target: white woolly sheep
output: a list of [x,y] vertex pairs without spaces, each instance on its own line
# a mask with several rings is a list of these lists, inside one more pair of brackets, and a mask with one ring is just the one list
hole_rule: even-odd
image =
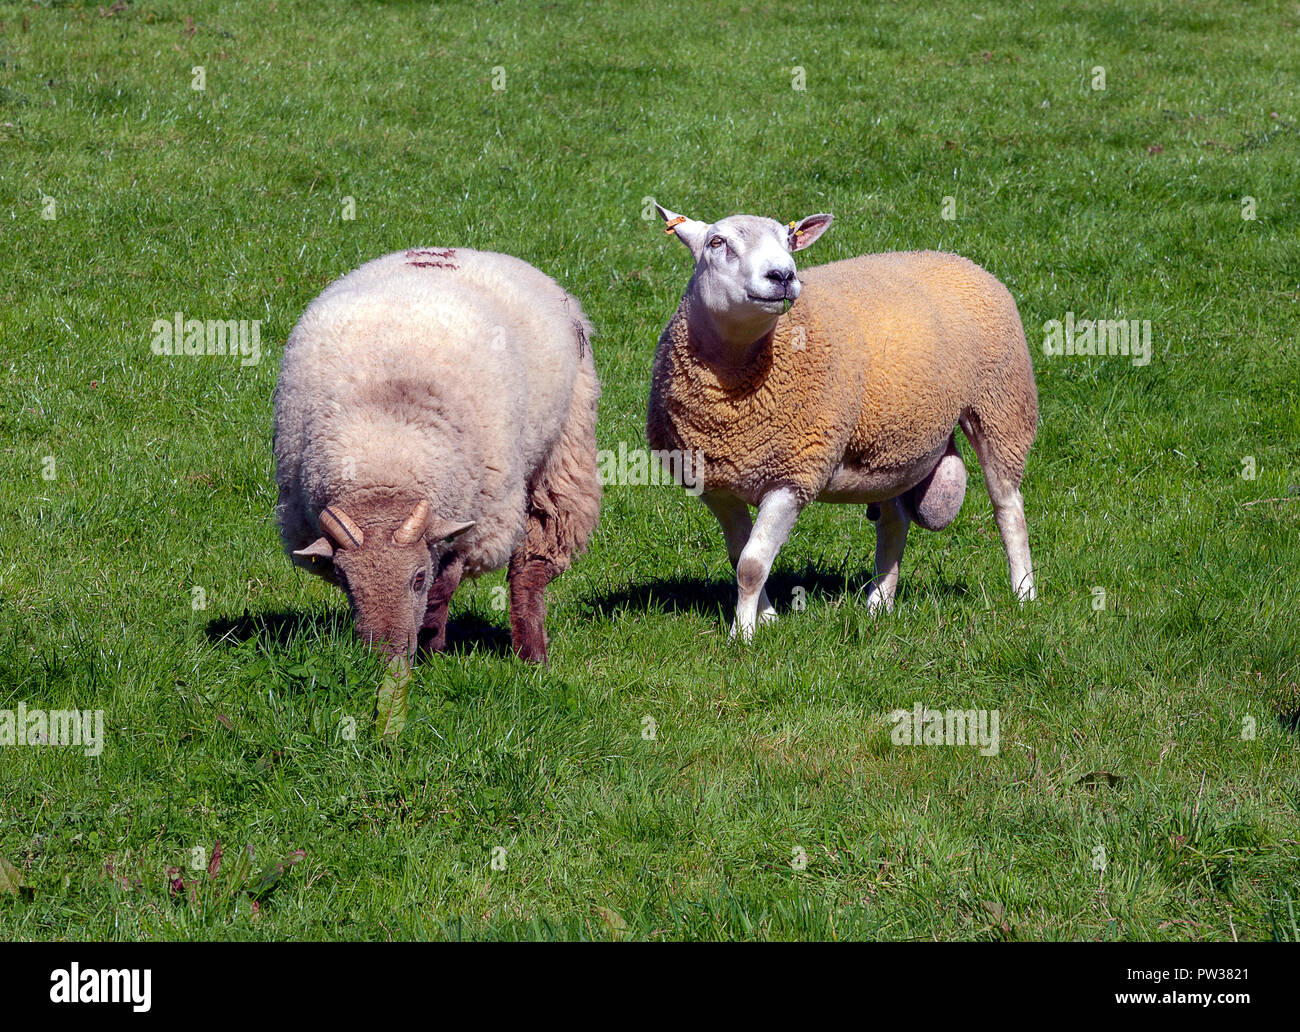
[[589,340],[591,329],[577,302],[548,276],[513,256],[462,249],[424,248],[379,257],[333,283],[307,308],[288,339],[275,394],[275,450],[281,537],[294,562],[338,584],[347,593],[361,637],[383,647],[390,658],[410,661],[421,631],[434,652],[444,649],[449,602],[461,579],[508,566],[512,647],[523,660],[546,662],[544,588],[585,547],[598,519],[600,495],[594,440],[598,387]]
[[1037,425],[1037,393],[1023,329],[1013,297],[995,277],[965,258],[938,252],[886,253],[826,264],[797,274],[791,254],[812,244],[832,222],[831,214],[813,215],[788,228],[771,219],[739,214],[708,225],[659,207],[659,213],[696,259],[693,277],[659,341],[654,361],[647,427],[651,448],[692,450],[703,467],[703,501],[720,521],[739,589],[733,633],[749,639],[758,623],[776,618],[764,587],[773,562],[804,506],[813,501],[868,503],[876,528],[875,578],[867,600],[872,609],[892,608],[909,522],[940,530],[956,516],[964,496],[966,472],[954,439],[959,424],[980,461],[1008,560],[1012,588],[1023,601],[1035,595],[1022,496],[1019,489]]

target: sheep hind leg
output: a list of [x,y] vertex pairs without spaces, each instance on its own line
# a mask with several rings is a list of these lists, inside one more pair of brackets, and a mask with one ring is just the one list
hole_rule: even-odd
[[983,471],[985,482],[994,510],[995,519],[1006,552],[1011,586],[1020,601],[1033,601],[1036,597],[1022,493],[1019,489],[1024,470],[1026,447],[1011,454],[1000,448],[978,418],[971,414],[961,418],[961,426],[977,455]]
[[527,662],[545,664],[548,658],[548,641],[545,630],[546,609],[544,592],[547,585],[560,571],[548,560],[527,554],[525,549],[521,548],[513,554],[508,567],[509,601],[512,648],[519,658]]
[[[701,494],[701,500],[717,519],[721,526],[733,572],[737,569],[743,551],[750,538],[753,525],[748,505],[738,497],[723,491],[712,491]],[[759,625],[777,620],[776,612],[771,604],[764,585],[760,590],[757,606],[757,622]]]
[[876,525],[876,541],[874,579],[867,597],[867,608],[874,613],[892,611],[910,520],[908,512],[900,496],[880,504],[880,515]]

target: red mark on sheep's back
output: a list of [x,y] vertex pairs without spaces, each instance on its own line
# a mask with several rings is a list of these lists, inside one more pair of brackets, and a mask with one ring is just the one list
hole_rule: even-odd
[[420,268],[439,268],[451,270],[459,269],[459,265],[454,260],[456,256],[454,248],[446,249],[413,249],[406,252],[407,264]]

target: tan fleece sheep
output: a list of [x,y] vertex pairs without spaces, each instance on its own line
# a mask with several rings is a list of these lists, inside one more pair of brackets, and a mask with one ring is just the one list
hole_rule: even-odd
[[1015,302],[1000,281],[967,259],[938,252],[889,253],[853,258],[796,273],[791,253],[810,245],[831,224],[831,215],[812,215],[792,228],[755,216],[734,216],[708,225],[660,208],[661,215],[696,258],[696,269],[677,310],[661,335],[654,361],[647,429],[652,449],[692,451],[703,478],[702,499],[721,523],[740,590],[734,632],[749,638],[757,622],[775,618],[763,584],[802,507],[813,501],[869,503],[878,511],[875,581],[868,599],[872,608],[891,608],[909,522],[939,530],[954,519],[964,496],[966,474],[953,434],[959,424],[978,455],[1008,558],[1012,587],[1022,599],[1035,597],[1020,483],[1037,424],[1037,394],[1028,350]]
[[346,592],[362,637],[383,646],[390,657],[409,659],[423,630],[433,651],[444,649],[448,604],[460,580],[508,565],[512,638],[515,653],[530,661],[546,661],[544,588],[583,550],[597,522],[601,492],[596,469],[595,424],[599,388],[589,341],[591,329],[576,300],[539,270],[512,256],[462,249],[421,248],[380,257],[334,282],[309,306],[288,338],[275,395],[275,450],[282,540],[293,561],[338,584]]

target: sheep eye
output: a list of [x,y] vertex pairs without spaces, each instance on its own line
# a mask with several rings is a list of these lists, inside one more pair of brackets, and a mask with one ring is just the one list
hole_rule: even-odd
[[721,246],[725,243],[724,239],[720,236],[716,236],[710,241],[709,246],[715,249]]
[[423,589],[425,582],[425,573],[421,571],[415,575],[412,584],[413,589],[417,592]]

